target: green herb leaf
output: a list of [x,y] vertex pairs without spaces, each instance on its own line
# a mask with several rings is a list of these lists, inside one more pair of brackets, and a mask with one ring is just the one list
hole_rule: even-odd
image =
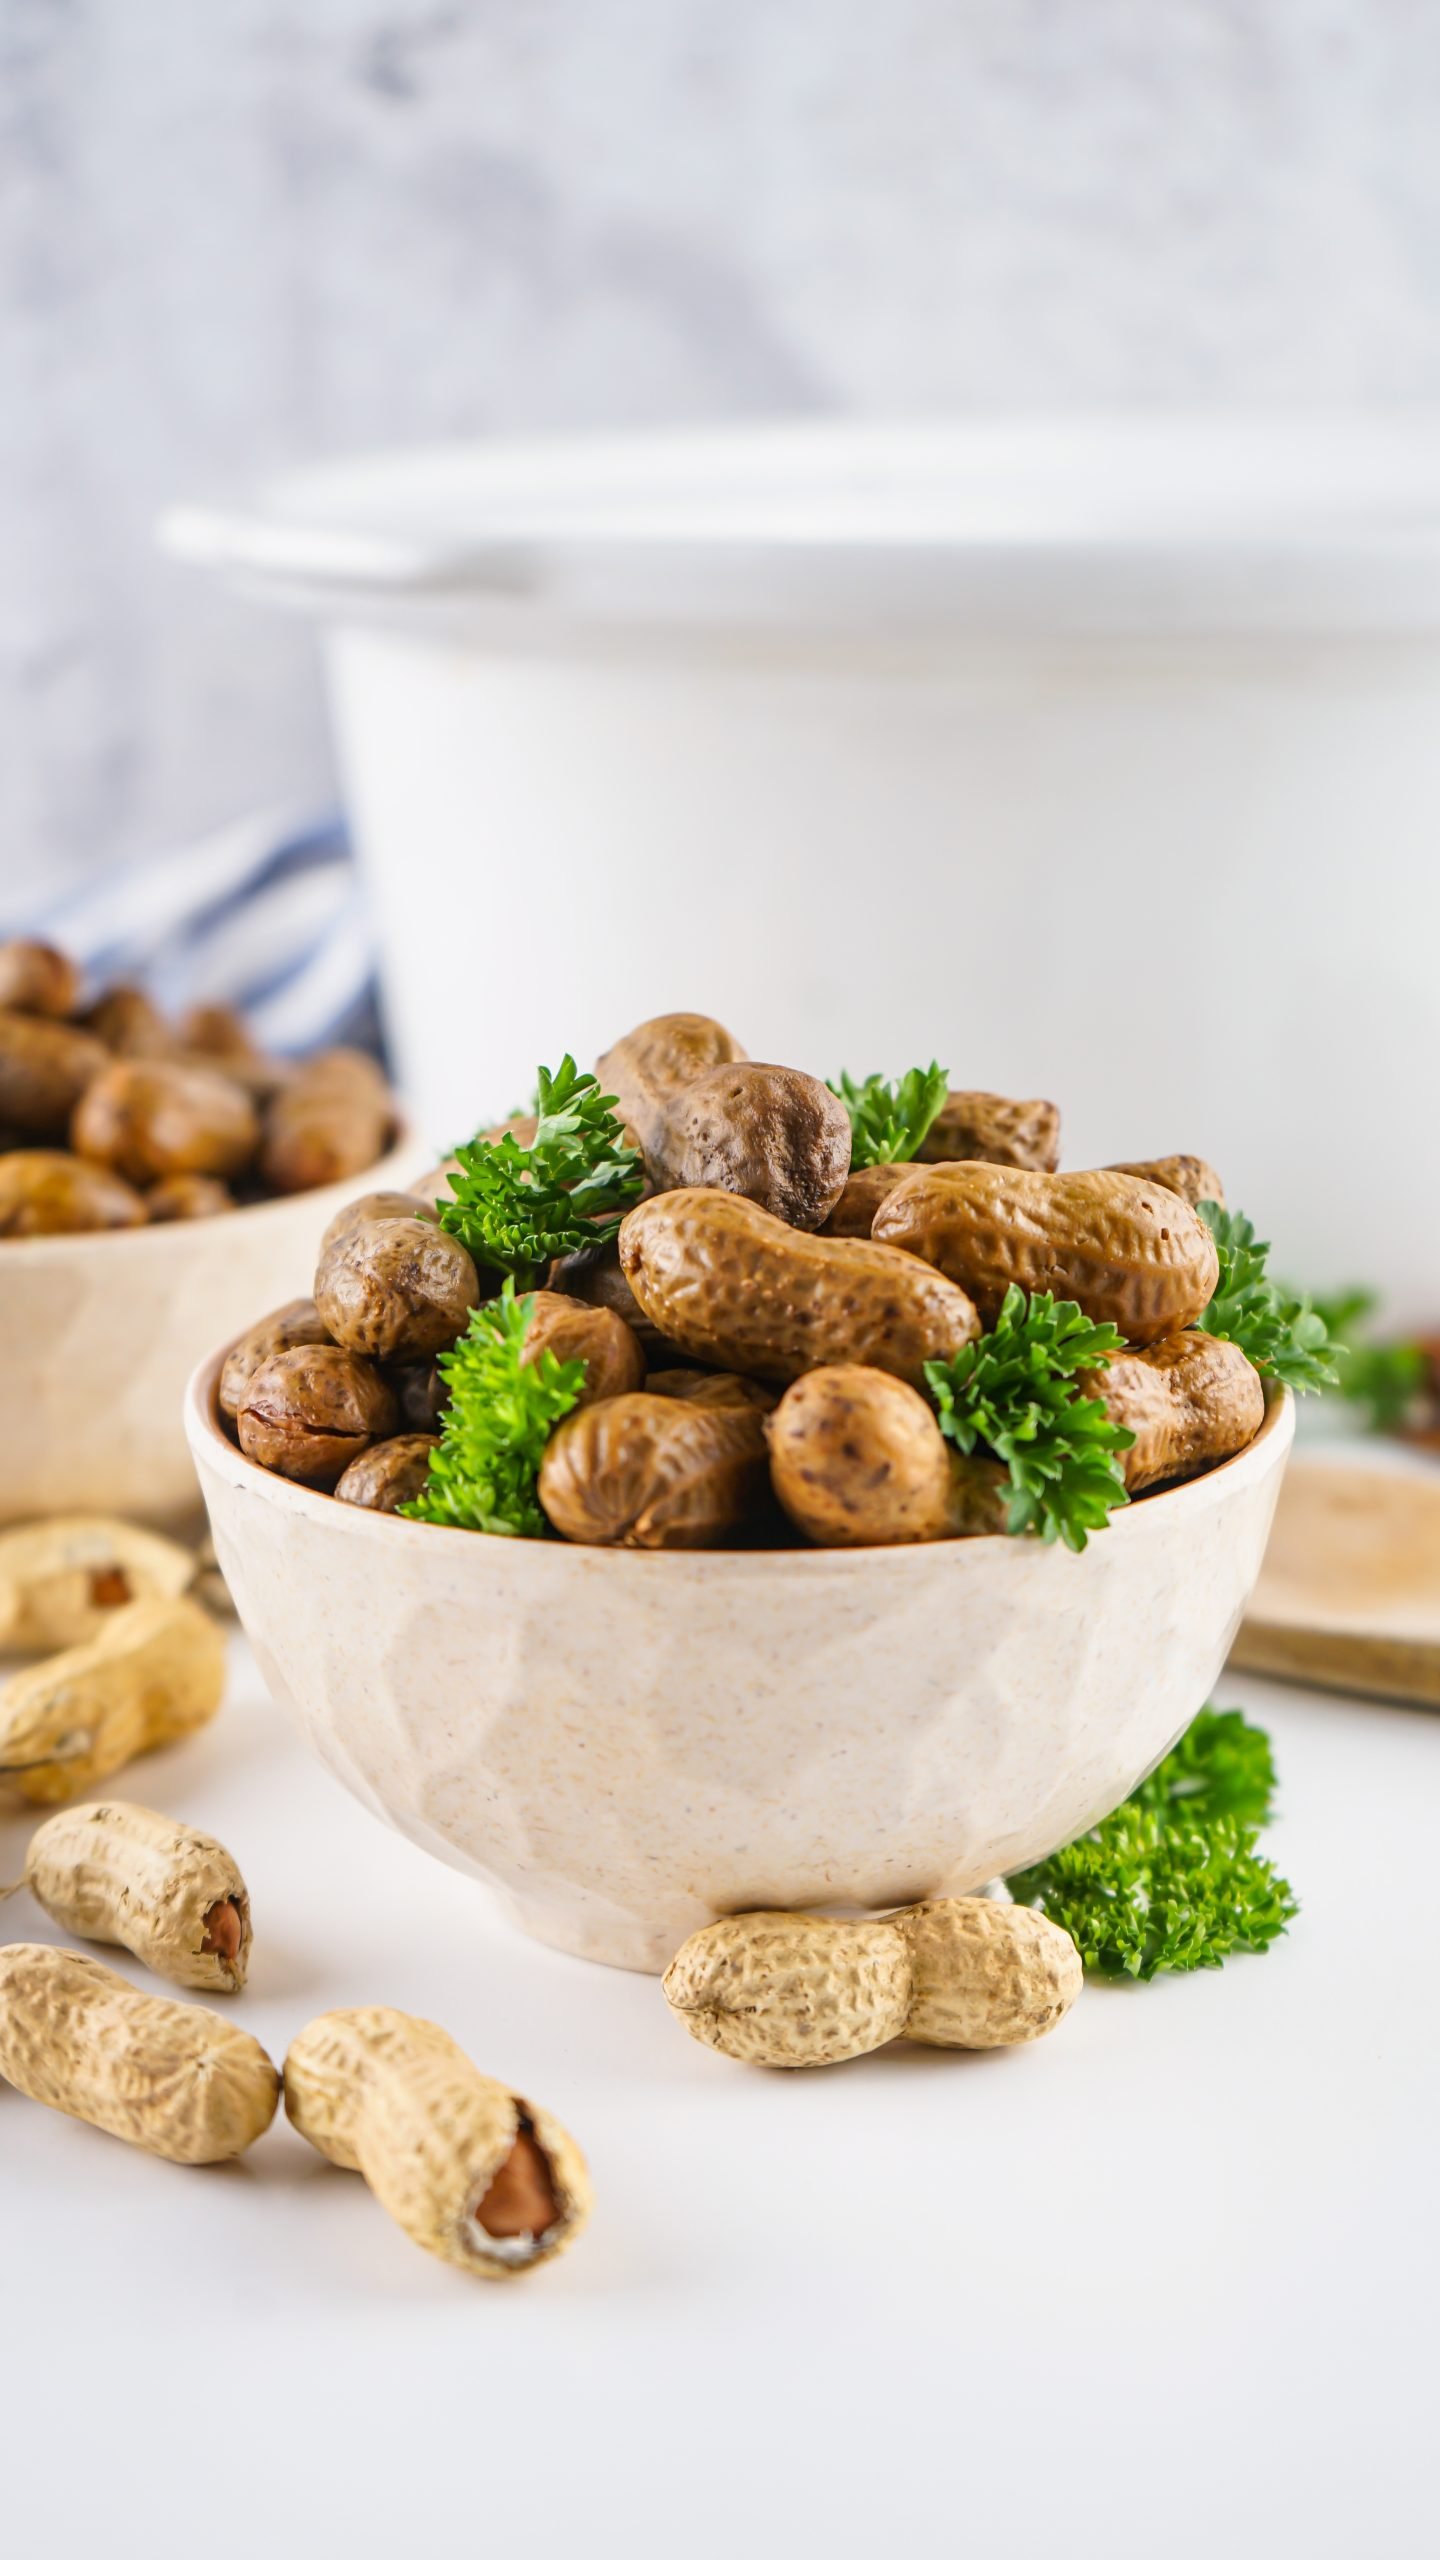
[[1288,1295],[1266,1271],[1270,1245],[1257,1239],[1250,1220],[1213,1202],[1200,1202],[1197,1210],[1216,1240],[1220,1265],[1218,1285],[1209,1305],[1197,1321],[1200,1329],[1235,1342],[1259,1371],[1301,1392],[1315,1392],[1338,1384],[1335,1351],[1323,1316],[1305,1297]]
[[472,1310],[467,1334],[438,1361],[449,1391],[449,1401],[440,1419],[440,1443],[430,1454],[428,1477],[420,1495],[400,1509],[408,1519],[502,1535],[539,1537],[548,1527],[535,1492],[539,1469],[553,1426],[576,1406],[585,1384],[586,1363],[579,1359],[561,1362],[547,1347],[533,1363],[521,1363],[533,1309],[533,1296],[515,1297],[513,1279],[507,1279],[500,1297]]
[[911,1068],[896,1084],[874,1074],[857,1083],[842,1071],[839,1082],[829,1087],[842,1100],[850,1117],[852,1132],[852,1169],[873,1164],[914,1161],[948,1094],[948,1071],[933,1063],[928,1069]]
[[1342,1396],[1362,1409],[1365,1427],[1379,1433],[1401,1430],[1413,1417],[1425,1390],[1430,1365],[1422,1345],[1411,1341],[1374,1342],[1368,1338],[1369,1322],[1379,1305],[1375,1292],[1358,1287],[1331,1297],[1317,1296],[1312,1304],[1327,1326],[1334,1352],[1344,1357],[1337,1383]]
[[643,1188],[639,1154],[625,1142],[623,1127],[613,1111],[615,1097],[601,1093],[595,1076],[581,1073],[568,1053],[553,1076],[542,1066],[538,1071],[537,1128],[533,1144],[522,1148],[511,1133],[494,1142],[478,1138],[456,1150],[459,1168],[452,1178],[452,1198],[439,1205],[441,1225],[458,1237],[477,1262],[522,1276],[543,1269],[552,1257],[608,1241]]
[[1011,1534],[1033,1531],[1049,1543],[1061,1538],[1075,1553],[1084,1549],[1089,1532],[1106,1527],[1110,1510],[1128,1500],[1115,1452],[1132,1446],[1133,1434],[1111,1422],[1104,1403],[1074,1386],[1075,1372],[1104,1366],[1125,1344],[1114,1326],[1093,1324],[1074,1302],[1057,1302],[1049,1292],[1029,1296],[1012,1284],[993,1328],[947,1361],[927,1363],[925,1375],[938,1407],[941,1430],[969,1456],[979,1445],[1008,1466],[1013,1489],[1006,1524]]
[[1263,1952],[1295,1916],[1299,1906],[1290,1887],[1255,1846],[1273,1794],[1274,1770],[1268,1737],[1236,1712],[1205,1708],[1174,1749],[1123,1805],[1079,1840],[1008,1881],[1014,1900],[1038,1907],[1073,1937],[1088,1970],[1148,1979],[1161,1972],[1216,1967],[1235,1951]]

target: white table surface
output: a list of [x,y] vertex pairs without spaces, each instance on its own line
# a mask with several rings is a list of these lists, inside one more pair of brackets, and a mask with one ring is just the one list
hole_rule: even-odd
[[[151,2160],[0,2089],[0,2552],[56,2558],[392,2553],[711,2555],[916,2551],[1305,2560],[1436,2549],[1440,1955],[1432,1877],[1440,1836],[1440,1720],[1233,1678],[1221,1690],[1273,1730],[1284,1798],[1272,1845],[1305,1906],[1291,1936],[1266,1957],[1152,1987],[1090,1987],[1060,2034],[1034,2050],[980,2058],[901,2049],[813,2076],[751,2073],[692,2044],[649,1979],[585,1966],[511,1935],[478,1887],[383,1830],[309,1760],[237,1645],[231,1700],[207,1736],[128,1772],[128,1793],[217,1831],[241,1861],[258,1919],[252,1988],[234,2009],[279,2058],[291,2031],[328,2006],[382,2000],[440,2019],[481,2062],[560,2114],[588,2150],[600,2199],[591,2229],[557,2267],[508,2288],[470,2282],[416,2253],[354,2178],[326,2167],[282,2123],[243,2164],[194,2172]],[[0,1911],[7,1937],[57,1934],[21,1900]],[[17,1873],[29,1825],[0,1821],[0,1873]]]

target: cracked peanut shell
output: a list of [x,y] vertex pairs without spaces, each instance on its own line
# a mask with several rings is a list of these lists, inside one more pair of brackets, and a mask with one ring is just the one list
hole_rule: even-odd
[[249,1894],[233,1858],[214,1837],[140,1805],[113,1801],[74,1805],[49,1818],[31,1837],[21,1881],[52,1920],[75,1936],[123,1947],[153,1972],[185,1988],[218,1992],[237,1992],[245,1982],[252,1937]]

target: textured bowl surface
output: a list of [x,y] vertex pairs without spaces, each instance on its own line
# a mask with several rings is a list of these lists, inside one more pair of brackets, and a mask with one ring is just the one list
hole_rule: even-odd
[[0,1240],[0,1524],[56,1512],[107,1511],[158,1524],[177,1524],[200,1508],[195,1473],[186,1445],[182,1409],[187,1377],[217,1336],[241,1331],[263,1310],[310,1291],[321,1233],[339,1205],[369,1189],[400,1186],[431,1160],[421,1142],[404,1136],[374,1167],[344,1183],[261,1203],[210,1219],[103,1234]]
[[645,1554],[479,1536],[355,1510],[260,1470],[241,1456],[216,1422],[217,1354],[192,1379],[185,1415],[223,1570],[271,1691],[295,1711],[323,1759],[365,1803],[427,1849],[495,1886],[519,1926],[559,1948],[611,1963],[658,1972],[689,1932],[722,1913],[756,1906],[886,1906],[924,1896],[965,1892],[1049,1852],[1113,1807],[1166,1750],[1210,1693],[1259,1570],[1294,1423],[1291,1399],[1276,1400],[1253,1446],[1219,1470],[1123,1511],[1082,1556],[1003,1536],[889,1550]]

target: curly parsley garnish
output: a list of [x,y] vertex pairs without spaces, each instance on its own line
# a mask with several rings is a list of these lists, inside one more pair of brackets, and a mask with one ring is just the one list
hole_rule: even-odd
[[897,1083],[872,1074],[857,1084],[845,1071],[830,1088],[843,1102],[850,1117],[852,1132],[852,1169],[875,1164],[914,1161],[948,1094],[948,1071],[933,1063],[928,1069],[911,1068]]
[[1416,1418],[1426,1390],[1430,1364],[1423,1344],[1408,1340],[1373,1340],[1370,1326],[1380,1304],[1376,1292],[1360,1287],[1329,1297],[1317,1295],[1312,1304],[1327,1326],[1333,1352],[1344,1359],[1337,1383],[1341,1394],[1360,1409],[1365,1428],[1380,1433],[1402,1431]]
[[608,1241],[643,1188],[639,1154],[628,1145],[613,1107],[616,1097],[603,1094],[594,1075],[580,1073],[568,1053],[553,1076],[543,1066],[538,1070],[537,1127],[532,1144],[523,1148],[511,1133],[491,1142],[479,1138],[457,1149],[458,1169],[450,1180],[453,1197],[439,1205],[441,1225],[460,1240],[478,1263],[522,1276],[543,1268],[553,1257]]
[[1238,1713],[1206,1707],[1172,1751],[1124,1804],[1079,1840],[1008,1881],[1014,1900],[1037,1906],[1073,1937],[1088,1970],[1149,1980],[1158,1972],[1217,1967],[1234,1951],[1264,1952],[1299,1910],[1293,1890],[1255,1846],[1274,1794],[1274,1770],[1268,1737]]
[[521,1359],[533,1311],[533,1298],[515,1296],[513,1279],[507,1279],[500,1297],[471,1310],[468,1332],[439,1361],[450,1399],[440,1419],[440,1443],[430,1454],[428,1478],[418,1497],[400,1507],[406,1518],[506,1536],[539,1537],[548,1527],[536,1495],[538,1472],[552,1429],[576,1405],[585,1385],[585,1361],[560,1361],[548,1347],[530,1364]]
[[1012,1283],[993,1328],[945,1362],[927,1362],[925,1376],[937,1403],[941,1430],[969,1456],[978,1446],[1008,1466],[1013,1489],[1006,1524],[1011,1535],[1032,1530],[1048,1543],[1060,1539],[1076,1553],[1084,1549],[1089,1532],[1107,1526],[1110,1509],[1129,1500],[1114,1453],[1132,1445],[1134,1435],[1111,1422],[1104,1403],[1074,1386],[1075,1372],[1103,1366],[1125,1344],[1113,1325],[1092,1323],[1074,1302],[1058,1301],[1048,1292],[1029,1295]]
[[1334,1346],[1322,1314],[1303,1296],[1289,1295],[1266,1271],[1270,1245],[1257,1239],[1250,1219],[1210,1201],[1202,1201],[1197,1210],[1215,1238],[1221,1266],[1215,1294],[1197,1321],[1201,1330],[1236,1343],[1257,1370],[1300,1392],[1316,1392],[1338,1384]]

